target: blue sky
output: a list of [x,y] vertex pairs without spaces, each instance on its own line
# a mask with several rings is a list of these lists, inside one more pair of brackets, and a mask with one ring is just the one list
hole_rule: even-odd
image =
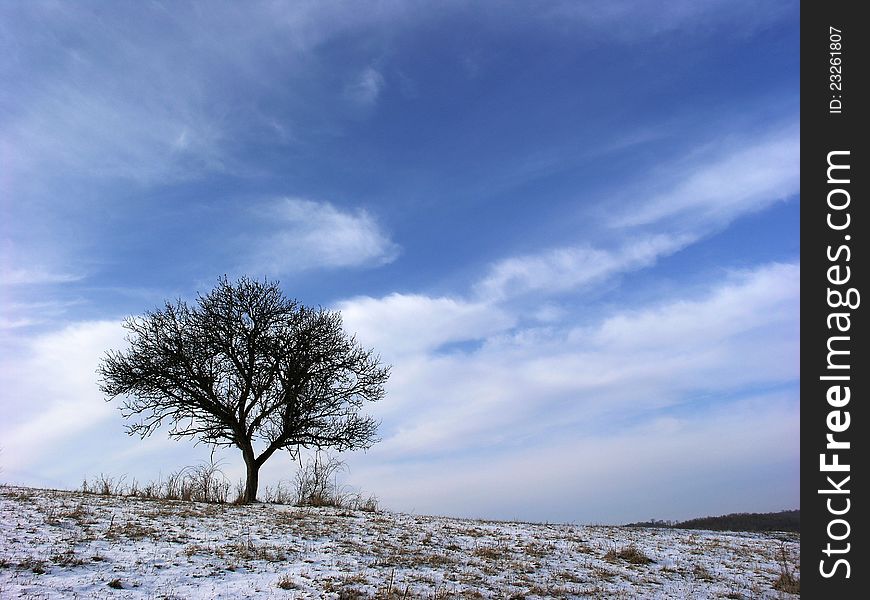
[[[0,4],[0,276],[0,434],[4,480],[36,485],[71,486],[100,473],[125,473],[144,481],[208,457],[208,449],[156,435],[144,442],[124,436],[121,415],[97,392],[94,368],[105,350],[122,345],[121,318],[210,289],[221,274],[276,278],[291,297],[343,311],[346,327],[394,367],[386,399],[369,409],[381,422],[381,442],[366,453],[347,455],[348,483],[375,493],[388,508],[417,512],[551,521],[608,522],[794,508],[798,502],[799,362],[799,34],[798,2],[665,2],[373,2],[267,2],[237,3],[7,2]],[[264,483],[293,477],[290,459],[276,456],[264,469]],[[235,451],[219,452],[232,479],[243,471]]]

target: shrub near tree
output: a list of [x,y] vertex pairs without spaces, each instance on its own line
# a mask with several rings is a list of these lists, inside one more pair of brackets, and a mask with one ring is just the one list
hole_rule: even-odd
[[245,501],[256,501],[260,467],[276,452],[283,449],[296,454],[300,448],[347,450],[369,448],[376,440],[377,421],[361,413],[364,403],[382,399],[389,372],[372,350],[363,348],[343,330],[341,313],[302,305],[284,295],[277,282],[259,281],[244,277],[233,283],[224,276],[210,293],[199,296],[192,306],[181,300],[124,321],[128,346],[124,351],[108,351],[98,369],[101,390],[109,401],[120,397],[122,416],[134,421],[126,427],[128,434],[146,437],[166,422],[171,438],[191,437],[216,446],[236,446],[241,451],[246,467]]

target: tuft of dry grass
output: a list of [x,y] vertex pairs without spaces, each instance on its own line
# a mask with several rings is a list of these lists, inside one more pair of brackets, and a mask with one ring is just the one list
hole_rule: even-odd
[[37,575],[41,575],[47,572],[45,564],[42,560],[38,560],[32,557],[27,557],[18,564],[18,568],[22,570],[28,570]]
[[287,554],[280,548],[274,545],[262,544],[256,544],[249,540],[244,540],[226,545],[223,549],[226,555],[241,561],[247,561],[260,560],[268,562],[282,562],[288,559]]
[[160,538],[160,533],[156,528],[149,524],[144,524],[132,520],[128,520],[122,525],[115,525],[111,523],[109,528],[105,533],[105,537],[109,539],[127,538],[132,540],[149,538],[156,539]]
[[115,578],[108,582],[107,586],[113,589],[124,589],[123,583],[122,582],[119,578]]
[[611,549],[604,555],[604,559],[614,563],[618,560],[623,560],[632,564],[642,565],[655,562],[633,544],[631,544],[620,549]]
[[715,576],[704,566],[699,564],[695,564],[692,569],[692,574],[695,578],[700,579],[706,581],[715,581]]
[[800,578],[796,576],[794,572],[789,565],[789,561],[784,544],[781,544],[779,556],[780,568],[780,574],[778,578],[773,584],[773,588],[779,591],[792,594],[800,594]]
[[75,551],[72,547],[62,552],[57,552],[50,557],[50,561],[57,566],[68,567],[75,567],[85,564],[85,560],[81,557],[75,554]]
[[346,587],[338,590],[338,600],[369,600],[370,596],[365,592],[360,590],[353,587]]
[[284,574],[286,575],[281,576],[276,583],[277,587],[285,590],[296,589],[298,586],[294,580],[289,574]]
[[789,573],[781,573],[777,581],[773,584],[773,588],[779,591],[792,594],[800,594],[800,579]]
[[472,552],[473,555],[487,560],[499,560],[505,556],[505,549],[497,546],[477,546]]

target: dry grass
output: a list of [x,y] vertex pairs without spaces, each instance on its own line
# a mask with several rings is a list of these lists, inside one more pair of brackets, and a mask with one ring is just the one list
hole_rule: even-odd
[[781,543],[779,551],[780,574],[777,580],[773,583],[773,588],[779,591],[791,594],[800,594],[800,580],[790,566],[788,555],[785,548],[785,545]]
[[631,544],[620,549],[611,549],[604,555],[604,559],[612,562],[616,562],[622,560],[634,565],[643,565],[655,562],[633,544]]
[[286,574],[281,576],[276,583],[276,586],[281,589],[287,590],[296,589],[298,586],[293,578],[290,575]]
[[472,552],[473,555],[484,559],[494,561],[502,559],[507,554],[507,549],[499,546],[477,546]]
[[111,588],[114,589],[124,589],[123,583],[122,582],[120,578],[115,578],[110,581],[109,581],[107,585]]
[[46,574],[47,571],[46,566],[44,561],[36,559],[32,557],[26,557],[16,565],[18,569],[31,572],[38,575]]
[[161,533],[151,525],[128,520],[123,525],[117,525],[111,524],[105,534],[106,539],[115,539],[124,538],[133,540],[142,539],[157,539],[161,537]]
[[63,552],[54,553],[50,558],[50,562],[58,566],[67,567],[75,567],[85,564],[85,560],[76,554],[74,549],[70,547]]
[[792,573],[781,573],[779,577],[772,587],[775,589],[787,593],[800,595],[800,579],[795,577]]
[[715,577],[707,568],[702,565],[697,564],[692,567],[692,575],[697,579],[708,581],[715,581]]
[[253,561],[257,560],[269,562],[280,562],[288,560],[288,556],[284,550],[278,546],[266,544],[256,544],[249,540],[245,541],[239,541],[224,547],[226,556],[242,561]]

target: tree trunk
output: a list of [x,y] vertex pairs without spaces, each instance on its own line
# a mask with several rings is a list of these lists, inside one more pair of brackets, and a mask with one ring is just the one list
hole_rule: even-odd
[[253,448],[243,448],[242,451],[246,466],[246,485],[244,495],[244,499],[245,503],[251,503],[256,502],[258,487],[259,471],[259,467],[254,455]]

